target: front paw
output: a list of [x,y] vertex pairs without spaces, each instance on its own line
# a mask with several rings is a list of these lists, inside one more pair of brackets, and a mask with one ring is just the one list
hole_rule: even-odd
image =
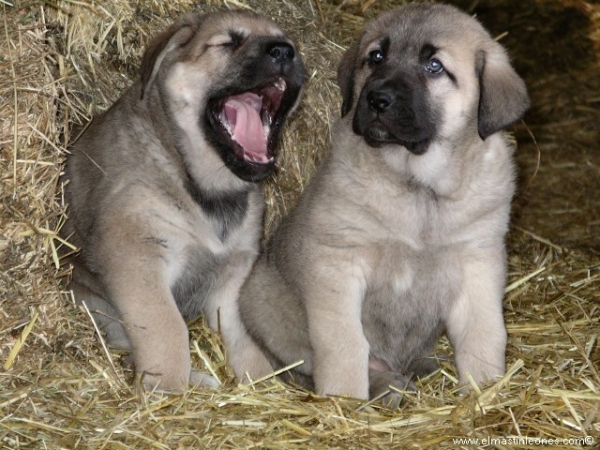
[[370,399],[378,398],[384,404],[391,408],[395,408],[403,404],[406,400],[403,392],[417,392],[415,384],[411,381],[410,377],[399,373],[388,371],[379,371],[371,370],[369,373],[369,395]]
[[198,370],[193,369],[190,374],[190,384],[196,387],[202,387],[211,389],[215,389],[220,387],[221,383],[216,379],[212,376],[205,372]]
[[220,386],[220,382],[212,376],[205,372],[198,370],[191,370],[188,378],[181,376],[175,378],[172,375],[169,377],[147,373],[143,373],[142,378],[142,383],[145,390],[150,391],[155,391],[165,393],[181,393],[187,390],[191,386],[215,389]]

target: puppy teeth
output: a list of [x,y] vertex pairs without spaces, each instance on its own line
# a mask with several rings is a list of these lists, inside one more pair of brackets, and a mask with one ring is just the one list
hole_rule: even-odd
[[281,79],[278,79],[274,84],[274,88],[275,86],[278,90],[283,91],[286,89],[286,85],[285,80]]

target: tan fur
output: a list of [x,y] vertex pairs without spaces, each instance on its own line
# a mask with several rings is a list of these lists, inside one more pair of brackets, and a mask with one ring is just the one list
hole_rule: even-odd
[[[343,117],[334,126],[332,148],[294,208],[271,239],[242,290],[239,301],[244,324],[276,368],[301,360],[306,361],[292,376],[321,393],[366,398],[385,392],[388,386],[411,387],[409,378],[433,370],[427,358],[445,328],[453,345],[461,383],[469,372],[478,383],[504,373],[506,336],[502,312],[505,269],[504,237],[508,226],[510,203],[514,190],[513,147],[501,129],[520,118],[529,104],[524,84],[514,72],[503,50],[474,19],[447,5],[414,4],[383,15],[367,27],[359,41],[345,54],[338,73],[344,101]],[[367,99],[369,93],[388,92],[395,100],[390,107],[382,106],[376,119],[364,119],[375,114]],[[405,114],[405,121],[414,120],[409,128],[391,119],[370,136],[378,142],[367,143],[364,131],[384,123],[386,114]],[[438,76],[424,70],[432,57],[442,62],[446,72]],[[385,47],[385,61],[380,64],[367,62],[374,52]],[[399,396],[391,394],[387,400],[397,403]],[[410,131],[420,127],[426,131]]]
[[[79,141],[74,144],[66,165],[68,219],[62,233],[82,250],[72,261],[74,268],[71,286],[77,301],[86,303],[104,330],[110,344],[129,349],[146,387],[180,391],[192,383],[215,385],[213,378],[191,368],[187,322],[203,312],[211,328],[221,331],[233,369],[241,380],[245,369],[262,371],[269,365],[242,327],[236,305],[237,293],[257,255],[262,226],[264,200],[256,182],[268,172],[268,167],[257,170],[234,155],[221,138],[206,134],[215,129],[208,124],[212,96],[237,94],[285,78],[288,109],[281,117],[282,122],[295,105],[304,76],[302,63],[297,54],[280,63],[267,52],[275,46],[293,50],[293,45],[273,22],[252,13],[231,11],[207,15],[187,14],[151,42],[144,56],[140,79],[106,113],[96,118]],[[239,167],[239,174],[224,161],[227,156]]]

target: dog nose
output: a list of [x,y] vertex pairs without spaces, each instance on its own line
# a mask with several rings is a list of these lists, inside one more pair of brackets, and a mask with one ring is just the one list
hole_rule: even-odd
[[292,46],[288,44],[284,43],[278,43],[269,47],[267,50],[268,55],[272,58],[273,62],[280,64],[285,64],[291,62],[295,56],[295,52]]
[[367,99],[370,109],[375,112],[383,112],[387,110],[394,102],[394,97],[390,94],[386,92],[380,91],[370,91],[367,95]]

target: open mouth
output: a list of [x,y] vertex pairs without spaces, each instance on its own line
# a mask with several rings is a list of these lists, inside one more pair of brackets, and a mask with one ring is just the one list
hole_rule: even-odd
[[270,165],[274,160],[271,148],[276,139],[275,132],[281,122],[279,113],[283,97],[286,91],[287,86],[284,78],[277,78],[275,81],[259,88],[213,100],[209,106],[211,121],[229,148],[233,150],[237,159],[253,165]]

